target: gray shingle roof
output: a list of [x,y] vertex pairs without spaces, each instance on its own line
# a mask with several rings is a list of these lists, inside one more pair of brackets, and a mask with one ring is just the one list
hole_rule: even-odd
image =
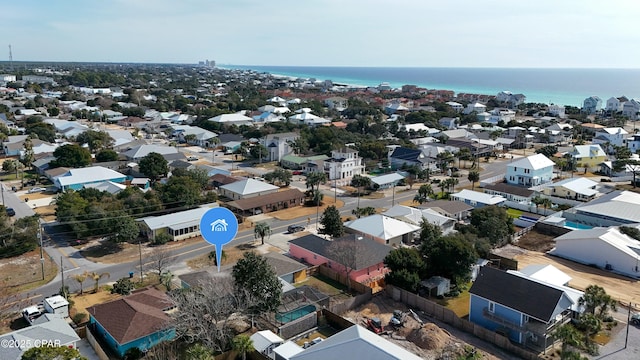
[[[382,262],[386,256],[392,249],[391,247],[365,238],[359,239],[359,235],[350,234],[333,240],[333,242],[342,241],[358,241],[360,245],[359,251],[355,252],[357,268],[354,270],[364,269],[370,266],[376,265]],[[330,253],[329,247],[332,242],[313,234],[311,234],[292,240],[289,243],[293,244],[319,255],[337,262]]]

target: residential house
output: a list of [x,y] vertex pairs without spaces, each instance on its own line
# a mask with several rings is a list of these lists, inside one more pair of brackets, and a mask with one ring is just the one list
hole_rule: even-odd
[[[421,358],[402,347],[374,333],[359,325],[354,325],[306,349],[290,350],[286,353],[290,356],[277,359],[294,360],[315,360],[338,359],[354,359],[365,358],[373,360],[394,360],[398,359],[407,360],[419,360]],[[277,348],[273,351],[278,352]]]
[[552,181],[553,177],[553,168],[555,163],[542,154],[535,154],[512,162],[507,165],[506,179],[507,183],[515,185],[521,185],[530,187],[543,184]]
[[628,133],[625,129],[618,127],[611,128],[604,128],[596,131],[595,136],[592,141],[592,144],[600,144],[605,151],[612,154],[614,150],[614,146],[625,146],[625,139]]
[[280,188],[277,186],[272,185],[265,182],[252,179],[247,179],[235,182],[225,185],[219,187],[219,195],[234,200],[238,200],[252,197],[261,196],[277,192]]
[[294,152],[292,144],[299,138],[299,134],[292,132],[287,133],[271,134],[266,135],[264,138],[260,139],[260,143],[267,149],[267,156],[266,161],[281,161],[284,156]]
[[597,228],[582,230],[575,230],[561,236],[555,238],[555,246],[550,253],[554,255],[574,261],[603,269],[634,278],[640,278],[640,241],[622,233],[617,227]]
[[507,199],[499,195],[494,195],[481,192],[464,189],[459,192],[451,194],[450,197],[451,200],[463,202],[475,208],[481,208],[485,206],[494,205],[499,205]]
[[259,331],[251,335],[250,338],[252,342],[254,350],[259,353],[271,359],[275,359],[274,358],[273,350],[281,345],[285,343],[285,340],[271,331],[269,330],[262,330],[264,331]]
[[30,349],[39,345],[74,348],[78,349],[78,343],[81,339],[67,321],[57,314],[46,313],[34,320],[32,325],[21,329],[0,335],[0,359],[7,360],[21,360],[23,353]]
[[511,340],[535,351],[543,351],[554,344],[553,333],[556,328],[570,321],[574,315],[574,311],[577,301],[563,288],[532,279],[526,276],[507,272],[490,267],[483,266],[469,291],[470,297],[469,321],[496,332],[502,334]]
[[307,266],[289,257],[277,252],[269,252],[263,255],[263,256],[268,264],[272,267],[279,278],[290,284],[298,283],[304,281],[307,277]]
[[420,209],[402,205],[396,205],[381,214],[383,215],[392,217],[398,220],[404,221],[414,225],[421,226],[423,221],[436,225],[441,229],[442,234],[446,235],[454,231],[455,229],[456,220],[452,218],[445,216],[430,208]]
[[171,319],[168,314],[176,306],[165,293],[153,288],[148,288],[135,291],[130,295],[111,301],[86,308],[89,315],[89,324],[88,329],[95,337],[99,338],[116,354],[123,358],[128,350],[135,347],[143,352],[164,341],[171,341],[175,336],[175,329],[171,327]]
[[631,100],[624,103],[622,111],[622,115],[627,117],[631,120],[638,120],[640,117],[640,101],[633,99],[631,99]]
[[523,104],[526,100],[526,96],[522,94],[514,94],[510,91],[502,91],[496,95],[496,100],[499,102],[503,103],[507,103],[511,108],[515,108],[519,105]]
[[461,104],[456,102],[452,102],[446,102],[446,104],[450,106],[455,112],[460,113],[464,110],[464,106]]
[[[133,161],[138,161],[151,153],[157,153],[165,157],[170,155],[179,154],[177,148],[169,146],[161,145],[150,144],[150,145],[145,144],[143,145],[139,145],[125,151],[124,154],[128,160]],[[186,158],[183,154],[182,158]]]
[[416,235],[420,231],[420,226],[414,225],[403,221],[397,220],[391,217],[379,214],[369,216],[360,218],[350,221],[344,222],[345,231],[349,233],[354,233],[383,244],[394,246],[400,246],[402,243],[407,244],[412,244]]
[[471,211],[473,210],[473,206],[467,204],[461,201],[435,200],[437,201],[431,201],[424,204],[419,205],[418,208],[425,209],[431,209],[444,216],[455,219],[458,221],[462,221],[467,219],[470,215]]
[[483,187],[483,191],[487,194],[494,195],[498,195],[504,197],[506,200],[521,203],[529,204],[534,196],[535,191],[524,187],[512,185],[507,183],[501,182],[493,184],[487,184]]
[[330,109],[334,109],[338,111],[342,111],[346,109],[348,106],[348,99],[347,99],[343,97],[331,97],[324,100],[325,105]]
[[444,117],[440,119],[439,120],[439,124],[444,127],[448,130],[452,130],[457,128],[459,123],[460,123],[460,118],[458,117],[452,118],[448,117]]
[[56,129],[56,133],[68,139],[73,139],[80,134],[90,129],[85,125],[75,121],[69,121],[60,119],[52,118],[48,118],[44,120],[44,122],[51,125]]
[[177,137],[179,141],[183,142],[187,142],[188,144],[195,145],[202,147],[209,148],[215,145],[215,139],[218,135],[215,133],[195,126],[183,125],[172,125],[173,135]]
[[122,191],[128,187],[124,184],[117,183],[110,181],[104,181],[98,183],[84,184],[83,187],[84,189],[91,188],[96,189],[100,191],[107,192],[113,195],[118,193]]
[[123,174],[113,170],[99,166],[93,166],[93,167],[70,169],[63,174],[56,177],[53,182],[55,187],[61,191],[72,190],[80,190],[86,185],[90,184],[101,183],[105,181],[109,181],[115,183],[123,183],[127,180],[127,176]]
[[391,188],[396,186],[404,180],[405,176],[397,172],[378,176],[371,178],[371,182],[380,190]]
[[488,120],[482,122],[488,122],[492,124],[496,124],[500,122],[508,123],[515,119],[516,114],[514,110],[501,108],[495,108],[489,112],[490,116]]
[[554,183],[545,184],[543,188],[540,190],[544,195],[569,199],[586,202],[590,201],[604,193],[601,192],[602,188],[599,183],[587,178],[578,177],[576,178],[570,178]]
[[327,175],[327,179],[331,181],[336,180],[341,185],[345,185],[349,184],[353,176],[364,174],[364,170],[363,159],[358,155],[358,151],[350,148],[343,148],[338,150],[333,150],[331,153],[331,158],[324,161],[323,165],[324,171]]
[[606,102],[605,110],[614,114],[622,111],[623,109],[624,103],[628,101],[629,100],[625,97],[610,97]]
[[608,160],[607,155],[603,149],[597,143],[592,145],[576,145],[569,153],[576,167],[580,167],[588,169],[590,171],[594,171],[599,169],[601,163]]
[[465,114],[470,114],[474,112],[479,114],[480,113],[486,112],[486,105],[482,104],[478,102],[472,102],[467,105],[463,112]]
[[249,117],[244,115],[241,111],[237,113],[229,114],[225,114],[219,115],[215,117],[209,118],[208,121],[221,124],[230,125],[238,125],[236,126],[245,125],[249,125],[253,124],[253,119]]
[[126,130],[120,130],[114,129],[116,130],[106,130],[107,134],[114,140],[113,148],[118,148],[122,146],[130,143],[136,140],[132,135],[130,131]]
[[410,167],[417,166],[421,169],[431,168],[433,163],[435,165],[435,159],[429,158],[421,149],[411,149],[403,147],[395,147],[390,153],[388,158],[391,169],[395,170]]
[[637,154],[640,149],[640,134],[632,134],[624,140],[627,148],[631,151],[632,154]]
[[594,114],[601,110],[602,100],[597,96],[591,96],[587,98],[583,101],[583,103],[582,112],[588,114]]
[[201,235],[200,228],[200,220],[205,213],[213,207],[219,206],[215,203],[200,206],[194,209],[186,210],[158,216],[148,216],[137,220],[142,235],[146,236],[149,240],[154,241],[157,235],[163,233],[169,235],[172,241],[183,240]]
[[290,121],[297,124],[304,124],[313,127],[325,124],[330,124],[331,122],[330,120],[320,117],[311,113],[310,109],[305,109],[309,111],[303,111],[295,115],[289,116],[288,119]]
[[640,194],[628,191],[613,191],[613,192],[603,195],[587,203],[579,205],[567,210],[563,211],[562,216],[567,220],[590,227],[604,227],[626,225],[640,223]]
[[[248,216],[296,207],[302,205],[305,197],[304,193],[296,188],[291,188],[278,191],[272,191],[265,193],[259,193],[259,195],[254,195],[225,203],[224,206],[230,209],[241,216]],[[235,183],[223,186],[219,188],[232,187]]]
[[[329,159],[329,157],[325,155],[305,156],[299,156],[290,154],[282,157],[280,161],[282,167],[289,169],[296,170],[304,170],[307,166],[308,163],[321,163],[325,160]],[[321,167],[317,167],[318,169]]]
[[564,143],[568,142],[573,139],[573,126],[569,124],[565,123],[555,123],[545,128],[544,128],[547,139],[549,143]]
[[[384,263],[384,259],[392,249],[391,247],[363,237],[353,234],[348,234],[342,237],[334,239],[330,241],[313,234],[309,234],[289,241],[289,254],[295,258],[312,265],[320,265],[324,264],[330,268],[345,275],[347,274],[346,268],[350,269],[349,278],[354,281],[364,284],[376,286],[377,282],[383,279],[388,271]],[[356,249],[353,253],[355,257],[349,264],[343,264],[344,260],[336,256],[331,247],[342,246],[349,248]],[[335,244],[341,244],[342,241],[344,245],[332,245]]]
[[566,117],[565,109],[565,105],[560,105],[552,104],[548,107],[547,111],[553,116],[563,119]]

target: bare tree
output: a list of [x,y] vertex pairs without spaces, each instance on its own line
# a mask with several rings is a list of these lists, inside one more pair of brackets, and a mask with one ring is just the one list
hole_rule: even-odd
[[176,262],[175,254],[168,250],[156,246],[148,257],[148,261],[146,264],[146,269],[157,273],[159,281],[161,281],[162,275],[165,270],[170,266]]
[[348,291],[351,291],[351,283],[350,274],[355,270],[359,268],[359,259],[366,255],[364,246],[357,237],[351,236],[344,238],[335,240],[328,246],[327,250],[329,258],[342,266],[345,274],[346,274]]
[[193,286],[185,291],[174,292],[170,294],[177,306],[178,311],[173,314],[176,332],[176,339],[180,339],[188,343],[199,343],[211,349],[214,353],[223,352],[230,348],[232,339],[235,335],[231,325],[233,321],[246,312],[249,307],[251,299],[247,296],[238,296],[235,288],[233,279],[229,276],[223,276],[201,282],[198,286]]

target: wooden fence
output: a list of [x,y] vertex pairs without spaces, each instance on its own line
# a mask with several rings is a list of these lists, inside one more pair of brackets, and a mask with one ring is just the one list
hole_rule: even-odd
[[419,309],[427,315],[461,330],[471,334],[481,339],[493,344],[526,360],[535,360],[539,359],[538,355],[514,344],[507,338],[493,331],[487,329],[481,326],[460,318],[451,310],[427,299],[402,289],[387,284],[386,291],[395,301],[399,301],[414,309]]
[[85,327],[86,331],[86,337],[90,345],[94,350],[100,360],[110,360],[106,353],[102,348],[98,341],[95,338],[88,327]]

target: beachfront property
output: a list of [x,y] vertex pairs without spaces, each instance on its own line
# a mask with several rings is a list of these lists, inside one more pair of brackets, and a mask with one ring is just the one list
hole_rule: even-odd
[[600,111],[602,104],[602,100],[597,96],[591,96],[587,98],[583,101],[583,103],[582,112],[588,114],[595,114],[599,111]]
[[629,100],[624,96],[620,96],[622,97],[613,97],[609,98],[606,102],[605,110],[614,114],[615,114],[622,111],[624,104]]
[[633,99],[631,99],[623,104],[622,115],[627,117],[631,120],[638,120],[640,117],[640,101]]

